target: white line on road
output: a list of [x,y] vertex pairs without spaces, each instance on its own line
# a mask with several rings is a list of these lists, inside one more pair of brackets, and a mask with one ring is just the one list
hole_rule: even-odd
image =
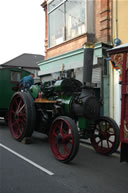
[[50,171],[46,169],[32,161],[23,156],[16,152],[4,145],[0,143],[0,146],[13,154],[27,162],[35,167],[48,174],[49,175],[53,175],[55,174]]

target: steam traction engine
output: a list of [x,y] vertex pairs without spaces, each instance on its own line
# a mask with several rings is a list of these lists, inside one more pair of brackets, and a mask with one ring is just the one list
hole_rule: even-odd
[[93,48],[86,48],[84,52],[84,67],[83,72],[84,76],[83,80],[83,84],[79,81],[75,79],[71,78],[66,78],[59,80],[45,82],[37,85],[33,85],[27,92],[23,92],[19,91],[14,94],[11,101],[9,109],[9,124],[10,130],[12,135],[16,140],[21,141],[26,137],[31,137],[34,130],[48,135],[51,149],[54,155],[58,160],[62,162],[67,163],[73,159],[76,155],[78,151],[79,147],[79,139],[82,138],[86,139],[90,138],[92,145],[97,152],[107,155],[111,154],[117,150],[119,143],[119,129],[115,121],[108,117],[100,117],[100,104],[94,93],[93,85],[91,82],[92,72]]

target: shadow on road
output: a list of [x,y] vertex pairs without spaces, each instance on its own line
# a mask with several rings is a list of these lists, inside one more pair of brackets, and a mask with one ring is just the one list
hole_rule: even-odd
[[8,125],[5,121],[4,119],[0,118],[0,129],[8,129]]

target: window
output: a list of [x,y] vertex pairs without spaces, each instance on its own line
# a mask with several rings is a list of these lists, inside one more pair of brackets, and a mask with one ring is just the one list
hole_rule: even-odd
[[49,47],[51,47],[61,43],[67,40],[69,40],[73,38],[83,34],[86,33],[86,25],[87,27],[86,20],[87,20],[86,13],[86,1],[88,0],[51,0],[53,1],[48,1],[48,25],[49,23],[48,30],[48,43]]
[[21,78],[21,73],[20,72],[12,71],[11,74],[11,81],[14,82],[19,82]]
[[63,42],[64,40],[64,4],[60,5],[59,7],[49,14],[49,25],[50,31],[49,38],[50,42],[49,47],[56,45]]
[[66,1],[66,39],[68,40],[73,38],[84,33],[85,33],[85,0],[73,0],[75,1],[71,0],[73,1]]

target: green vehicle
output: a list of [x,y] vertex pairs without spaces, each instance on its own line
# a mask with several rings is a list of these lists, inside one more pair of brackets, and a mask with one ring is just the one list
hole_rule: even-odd
[[0,69],[0,117],[4,117],[5,119],[6,120],[8,116],[8,111],[9,105],[11,98],[15,91],[12,88],[17,85],[17,84],[21,78],[31,73],[22,69],[16,68],[10,68],[12,67],[8,68],[2,67]]

